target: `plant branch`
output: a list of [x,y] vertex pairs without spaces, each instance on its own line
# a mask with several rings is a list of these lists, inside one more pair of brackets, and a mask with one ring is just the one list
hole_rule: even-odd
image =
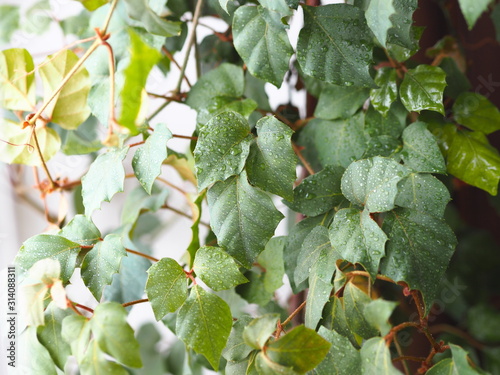
[[125,307],[131,306],[137,304],[144,303],[150,301],[147,299],[139,299],[141,300],[130,301],[132,302],[123,303],[122,306]]
[[434,334],[440,332],[444,332],[449,333],[458,337],[465,339],[472,346],[480,350],[484,350],[485,344],[479,341],[472,336],[468,333],[462,330],[457,327],[447,324],[443,324],[439,324],[429,327],[429,333]]
[[103,25],[101,29],[102,34],[106,34],[113,14],[118,2],[118,0],[113,0]]
[[295,316],[305,307],[306,303],[306,301],[303,301],[289,316],[283,323],[280,324],[283,326],[285,326],[290,323]]
[[[183,212],[177,209],[166,204],[164,204],[161,208],[167,209],[172,211],[173,212],[174,212],[189,219],[193,219],[192,218],[190,215]],[[207,223],[200,221],[200,224],[207,227],[208,228],[210,228],[210,225]]]
[[301,152],[301,150],[299,146],[298,146],[293,142],[292,141],[292,146],[295,153],[298,157],[306,170],[307,170],[310,175],[314,175],[316,173],[315,172],[311,166],[304,157]]
[[74,303],[73,301],[74,306],[78,307],[79,308],[89,312],[93,314],[94,312],[94,310],[93,309],[86,306],[82,305],[78,303]]
[[43,156],[42,153],[36,133],[36,125],[32,124],[32,134],[35,141],[37,151],[44,170],[47,176],[49,183],[49,187],[50,191],[54,190],[55,186],[55,184],[49,171]]
[[143,253],[130,249],[124,249],[129,253],[131,253],[142,257],[152,261],[154,262],[158,262],[160,260],[147,254]]

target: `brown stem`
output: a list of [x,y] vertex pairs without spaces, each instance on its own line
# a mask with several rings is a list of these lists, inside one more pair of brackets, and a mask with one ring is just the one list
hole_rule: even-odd
[[52,178],[45,161],[43,157],[36,133],[36,125],[32,124],[33,129],[32,134],[35,141],[36,147],[36,149],[39,155],[40,160],[42,164],[42,166],[47,176],[50,185],[49,187],[50,191],[54,190],[55,186],[55,184]]
[[[179,70],[182,70],[181,66],[178,63],[171,52],[165,47],[163,46],[161,50],[176,66]],[[189,87],[191,88],[192,86],[188,78],[184,74],[184,79]]]
[[[348,275],[361,276],[370,277],[369,273],[365,271],[354,270],[346,273],[346,277]],[[378,274],[377,276],[376,274],[376,278],[380,280],[386,281],[392,283],[396,283],[392,279],[386,276]]]
[[408,360],[416,362],[424,362],[426,359],[426,357],[422,357],[406,356],[400,356],[396,358],[395,358],[392,360],[393,362],[404,361]]
[[148,95],[157,98],[164,99],[170,101],[181,103],[185,102],[181,99],[184,94],[181,95],[171,96],[164,95],[147,92]]
[[290,323],[293,318],[305,307],[306,303],[306,301],[303,301],[289,316],[283,323],[280,324],[283,326],[285,326]]
[[127,145],[131,148],[134,147],[141,145],[145,143],[145,141],[141,141],[139,142],[138,142],[131,144]]
[[141,300],[130,301],[132,302],[123,303],[122,306],[125,307],[131,306],[137,304],[144,303],[150,301],[147,299],[139,299]]
[[187,139],[192,140],[196,140],[199,138],[195,136],[187,136],[175,134],[173,134],[171,135],[175,138]]
[[384,338],[386,341],[387,346],[389,346],[392,341],[394,340],[395,334],[401,330],[406,328],[413,327],[419,329],[421,327],[419,323],[413,322],[405,322],[395,326],[394,326]]
[[131,253],[142,257],[152,261],[154,262],[158,262],[160,260],[147,254],[143,253],[130,249],[124,249],[129,253]]
[[74,306],[78,307],[79,308],[89,312],[93,314],[94,312],[94,310],[89,307],[82,305],[78,303],[74,303],[73,301]]
[[300,147],[296,145],[296,144],[292,142],[292,146],[295,153],[303,165],[310,175],[314,175],[316,173],[315,172],[311,166],[303,156],[301,152]]
[[470,345],[480,350],[484,350],[485,344],[484,344],[473,337],[468,333],[454,326],[447,324],[437,324],[429,327],[429,333],[434,334],[441,332],[445,332],[467,340]]

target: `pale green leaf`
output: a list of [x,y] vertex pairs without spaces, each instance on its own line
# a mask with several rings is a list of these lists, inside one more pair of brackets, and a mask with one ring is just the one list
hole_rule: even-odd
[[153,185],[152,190],[148,196],[143,187],[138,186],[133,190],[128,195],[123,206],[121,220],[123,224],[134,224],[138,219],[140,214],[146,211],[156,212],[164,205],[169,193],[167,189],[158,187],[157,185]]
[[268,345],[266,349],[266,353],[270,360],[285,367],[290,367],[295,371],[302,374],[313,369],[324,359],[330,348],[331,344],[319,335],[313,330],[302,325],[296,327],[280,338],[276,341]]
[[248,183],[246,173],[242,172],[239,177],[232,177],[225,181],[216,183],[208,192],[208,201],[212,228],[217,237],[219,244],[226,248],[227,252],[244,266],[250,268],[257,257],[264,249],[266,244],[274,233],[275,229],[284,216],[275,208],[271,198],[258,189],[253,187]]
[[398,97],[397,84],[397,76],[395,68],[383,67],[378,70],[375,79],[375,83],[380,87],[376,89],[371,89],[370,94],[370,101],[374,108],[384,116],[388,115],[391,105]]
[[476,22],[483,12],[487,10],[489,4],[493,2],[492,0],[458,0],[459,5],[466,20],[470,31],[473,28]]
[[265,269],[263,282],[264,288],[269,294],[273,295],[276,290],[283,285],[284,267],[283,254],[283,250],[285,243],[285,237],[272,237],[267,243],[264,250],[259,255],[257,258],[257,263]]
[[180,22],[173,22],[161,17],[151,9],[148,0],[125,0],[125,3],[128,15],[133,19],[139,21],[149,33],[168,37],[180,34]]
[[[344,298],[333,295],[328,303],[325,308],[325,314],[322,321],[322,325],[329,329],[334,330],[343,336],[349,339],[350,342],[357,347],[359,347],[359,345],[355,338],[354,333],[348,325],[344,309]],[[338,271],[337,275],[340,273]]]
[[453,113],[454,117],[459,124],[464,125],[473,130],[481,131],[486,134],[489,134],[500,129],[500,112],[498,108],[485,97],[476,93],[467,92],[461,94],[454,103],[453,108]]
[[115,358],[119,362],[129,367],[140,368],[142,364],[139,352],[139,345],[134,336],[134,331],[127,322],[127,313],[124,307],[115,302],[105,302],[100,304],[95,308],[93,316],[90,322],[93,335],[99,345],[99,349]]
[[[245,63],[250,73],[256,77],[280,87],[282,83],[284,75],[289,70],[289,60],[293,53],[293,49],[288,39],[286,31],[286,27],[281,21],[281,9],[267,9],[263,7],[245,6],[240,6],[234,14],[233,23],[233,30],[234,46]],[[273,0],[267,2],[270,4],[279,4],[285,0]],[[284,4],[284,9],[290,11],[288,7]]]
[[253,137],[250,132],[250,128],[247,121],[239,114],[235,112],[225,112],[214,117],[200,130],[199,137],[194,151],[194,155],[198,181],[198,188],[200,191],[216,181],[224,181],[230,176],[239,174],[243,170],[250,148],[250,144]]
[[[262,375],[273,375],[277,374],[286,375],[297,375],[299,374],[290,367],[283,366],[273,361],[268,357],[264,351],[259,351],[255,359],[254,363],[257,374]],[[247,374],[252,375],[252,373],[247,370]]]
[[361,356],[362,372],[360,372],[364,375],[401,375],[402,373],[393,366],[390,351],[383,337],[374,337],[365,342],[362,347],[360,352]]
[[408,175],[409,171],[402,165],[391,159],[379,157],[361,160],[351,164],[342,177],[341,189],[345,197],[358,206],[363,207],[369,212],[383,212],[391,210],[394,206],[394,202],[397,192],[397,185],[400,180]]
[[264,7],[268,9],[279,13],[280,17],[290,16],[292,14],[290,0],[258,0],[260,4]]
[[90,325],[86,317],[81,315],[70,315],[62,320],[61,336],[71,347],[71,352],[80,364],[83,358],[91,336]]
[[83,375],[103,374],[124,375],[128,374],[124,367],[115,362],[111,361],[106,358],[104,350],[100,346],[97,340],[93,339],[88,345],[88,347],[80,365],[81,373]]
[[387,240],[387,236],[372,218],[367,210],[360,211],[354,208],[346,208],[338,211],[329,232],[331,243],[333,247],[342,259],[346,260],[354,264],[358,263],[369,272],[373,282],[378,271],[380,260],[385,254],[385,244]]
[[35,107],[36,102],[35,97],[35,85],[34,74],[26,74],[34,70],[33,59],[27,50],[18,48],[12,48],[0,52],[0,106],[6,109],[26,111],[32,111]]
[[[23,164],[33,166],[39,166],[42,164],[38,153],[36,150],[36,143],[32,132],[34,128],[30,127],[22,129],[21,125],[5,119],[0,119],[0,160],[6,163],[13,164]],[[61,144],[61,139],[55,130],[48,127],[36,127],[36,134],[42,155],[45,161],[49,161],[57,152],[60,148]]]
[[[247,325],[253,320],[251,316],[247,315],[243,315],[234,322],[230,335],[228,339],[227,344],[223,351],[223,355],[226,360],[239,362],[244,360],[254,349],[246,344],[243,338],[243,332]],[[246,371],[246,365],[245,368]]]
[[58,234],[63,237],[67,239],[77,243],[83,246],[88,246],[94,244],[101,239],[101,234],[99,230],[95,225],[90,219],[83,215],[76,215],[68,224],[64,226]]
[[39,341],[37,337],[37,328],[33,326],[28,326],[18,338],[16,348],[20,349],[16,354],[16,361],[14,361],[17,373],[22,374],[33,374],[54,375],[58,374],[55,364],[48,351]]
[[47,234],[42,234],[31,237],[24,242],[15,259],[15,263],[21,271],[27,272],[36,262],[42,259],[49,258],[59,261],[61,268],[61,278],[65,283],[68,282],[75,269],[77,256],[81,248],[79,244],[60,236]]
[[101,241],[95,244],[93,248],[86,254],[81,267],[81,274],[83,281],[97,301],[100,301],[104,287],[111,284],[113,275],[119,271],[122,257],[127,256],[125,249],[122,244],[121,237],[116,234],[109,234]]
[[193,266],[196,276],[200,278],[205,284],[215,291],[225,290],[248,281],[242,274],[235,262],[222,248],[205,246],[197,250]]
[[182,267],[174,260],[170,258],[162,258],[160,261],[152,265],[148,270],[148,277],[145,290],[152,307],[154,313],[157,320],[162,319],[168,312],[174,312],[183,304],[187,297],[187,278]]
[[305,322],[305,326],[309,328],[316,329],[316,328],[322,317],[323,308],[329,300],[333,287],[332,282],[326,282],[314,272],[316,267],[314,265],[311,270],[311,274],[309,277],[309,288],[306,301]]
[[128,152],[129,146],[119,149],[113,149],[98,156],[96,160],[91,165],[86,175],[82,177],[82,193],[83,203],[85,207],[85,214],[89,219],[95,209],[99,209],[103,201],[109,202],[116,193],[123,191],[123,186],[125,177],[125,173],[122,162]]
[[279,319],[279,314],[266,314],[252,320],[244,329],[242,336],[246,344],[251,347],[255,349],[262,349],[273,333],[277,328],[277,323]]
[[258,121],[256,127],[258,136],[255,142],[251,146],[246,166],[249,182],[253,185],[259,187],[264,190],[283,197],[289,200],[293,198],[293,184],[296,179],[296,166],[297,162],[296,157],[291,145],[292,130],[274,117],[266,116]]
[[443,97],[443,93],[446,86],[446,74],[441,68],[423,64],[414,69],[409,69],[406,73],[403,81],[400,87],[400,98],[405,107],[410,111],[419,112],[423,110],[430,110],[438,112],[444,115]]
[[381,263],[381,272],[395,281],[403,281],[407,283],[410,289],[417,289],[421,291],[428,311],[431,307],[439,288],[439,284],[447,268],[456,244],[455,236],[444,220],[437,218],[426,213],[410,209],[398,208],[387,214],[383,224],[383,229],[389,239],[386,249],[386,256]]
[[0,40],[4,43],[8,43],[11,37],[15,30],[19,29],[19,7],[16,5],[0,5],[0,13],[2,16],[0,20]]
[[365,317],[366,321],[374,327],[378,329],[382,336],[387,335],[392,327],[393,326],[389,323],[389,319],[398,303],[381,299],[377,299],[373,300],[366,305],[363,312]]
[[376,37],[380,44],[384,47],[386,47],[388,30],[392,27],[392,23],[390,18],[395,12],[392,0],[371,0],[365,13],[366,20],[369,27]]
[[318,7],[304,6],[304,26],[300,32],[297,47],[297,59],[304,73],[326,82],[347,86],[352,85],[374,87],[374,83],[368,72],[372,57],[372,37],[364,16],[364,12],[358,8],[345,4],[332,4]]
[[[87,104],[87,100],[91,84],[88,72],[83,66],[76,71],[47,107],[44,112],[51,122],[57,123],[63,128],[68,130],[75,129],[87,119],[91,112]],[[72,51],[68,49],[56,55],[49,55],[39,69],[43,84],[44,90],[44,101],[47,102],[58,88],[67,75],[80,58]]]
[[362,87],[351,87],[332,85],[327,85],[321,92],[318,103],[315,110],[314,115],[319,118],[327,120],[333,120],[339,118],[348,118],[355,114],[358,110],[369,97],[370,89]]
[[27,325],[36,327],[44,324],[44,305],[47,298],[47,294],[50,288],[47,284],[37,283],[38,284],[25,285],[21,290],[24,302],[21,308],[21,310]]
[[403,132],[403,136],[402,136],[404,144],[402,151],[402,156],[406,167],[407,167],[417,172],[434,173],[446,173],[446,168],[444,159],[435,138],[429,130],[427,130],[427,125],[422,122],[415,122],[408,126]]
[[176,333],[178,337],[184,341],[187,346],[206,357],[214,369],[218,370],[220,357],[223,349],[226,345],[232,326],[232,316],[228,305],[219,297],[213,294],[207,292],[197,285],[192,287],[189,297],[179,310],[176,322]]
[[167,157],[167,142],[172,138],[172,134],[165,124],[161,123],[156,125],[154,132],[148,137],[144,145],[135,152],[132,162],[133,169],[136,176],[139,181],[148,194],[150,194],[155,180],[161,173],[161,166],[163,162]]

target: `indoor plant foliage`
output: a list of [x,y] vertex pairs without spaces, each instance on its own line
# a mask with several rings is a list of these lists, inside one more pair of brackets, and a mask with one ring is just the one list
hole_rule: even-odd
[[[3,161],[39,167],[45,176],[38,186],[43,197],[58,191],[73,191],[83,205],[82,213],[63,222],[58,230],[27,239],[15,259],[19,272],[36,281],[27,287],[30,300],[24,337],[33,358],[27,366],[36,374],[61,374],[71,356],[82,374],[171,373],[201,373],[203,367],[231,374],[394,374],[410,372],[408,362],[416,362],[419,374],[480,373],[477,353],[468,358],[471,347],[437,339],[429,327],[429,312],[443,289],[443,280],[458,242],[444,216],[451,195],[445,183],[453,176],[496,196],[500,174],[500,156],[485,136],[500,129],[500,111],[484,96],[472,92],[448,37],[429,51],[436,58],[429,64],[418,64],[410,59],[418,50],[422,29],[412,24],[418,0],[356,1],[326,5],[290,0],[227,1],[81,0],[86,9],[79,15],[81,28],[71,27],[76,21],[60,22],[65,32],[78,35],[81,41],[48,57],[36,67],[29,52],[18,47],[0,52],[1,105],[7,112],[1,123],[0,155]],[[195,184],[199,195],[190,198],[192,239],[181,262],[167,257],[157,259],[134,248],[136,233],[142,214],[168,208],[165,203],[170,187],[158,180],[162,164],[168,162]],[[174,137],[167,124],[154,122],[156,113],[144,114],[146,79],[158,66],[165,75],[179,76],[177,86],[169,88],[164,103],[181,102],[198,112],[195,131],[185,155],[170,150],[167,143]],[[297,77],[309,94],[319,99],[313,115],[306,118],[270,107],[264,89],[265,82],[280,87],[288,73]],[[120,227],[106,235],[92,223],[92,213],[122,189],[126,177],[138,180]],[[126,319],[131,305],[149,303],[159,324],[164,324],[181,340],[163,357],[155,351],[156,332],[151,325],[135,334]],[[90,154],[94,160],[80,181],[52,177],[48,161],[59,151],[69,154]],[[66,295],[65,288],[76,269],[96,300],[94,307],[78,304],[78,296]],[[398,341],[399,333],[415,328],[429,342],[427,355],[420,358]],[[197,44],[195,31],[203,17],[218,17],[228,24],[227,33],[215,32]],[[289,306],[278,306],[274,294],[285,274],[295,295]],[[470,28],[489,3],[460,1]],[[275,236],[276,227],[285,217],[274,205],[281,198],[293,223],[286,236]],[[289,41],[288,22],[301,15],[304,22],[295,47]],[[198,59],[198,80],[191,82],[183,75],[189,58]],[[200,236],[202,210],[209,211],[209,235]],[[182,49],[198,51],[178,63],[173,55]],[[131,154],[134,176],[125,175],[124,159]],[[42,78],[43,99],[35,95],[35,76]],[[95,127],[108,129],[105,139],[97,139]],[[4,10],[15,17],[18,8],[8,5]],[[247,303],[259,305],[249,316]]]

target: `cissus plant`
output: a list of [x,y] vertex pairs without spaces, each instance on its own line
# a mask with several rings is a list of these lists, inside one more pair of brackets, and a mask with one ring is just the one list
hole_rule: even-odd
[[[465,74],[464,57],[453,36],[446,37],[427,51],[430,63],[418,63],[419,42],[423,29],[412,22],[418,0],[349,0],[342,4],[321,5],[319,1],[279,0],[149,0],[82,0],[81,14],[57,22],[65,34],[77,35],[78,41],[35,64],[28,50],[16,47],[0,52],[0,104],[6,113],[0,124],[0,159],[6,163],[30,165],[42,170],[45,176],[36,186],[43,198],[55,193],[74,192],[78,215],[60,219],[55,230],[26,239],[14,260],[19,273],[34,282],[24,287],[28,308],[21,341],[32,358],[23,368],[26,374],[58,374],[73,370],[83,374],[201,374],[205,368],[227,374],[466,374],[499,373],[500,314],[488,302],[499,290],[475,277],[465,292],[458,289],[453,299],[443,298],[453,276],[467,283],[470,250],[479,241],[464,237],[464,247],[451,267],[460,228],[448,204],[458,179],[496,196],[500,177],[500,156],[487,137],[500,129],[500,111],[486,96],[473,92]],[[167,208],[190,218],[192,237],[181,260],[154,256],[141,246],[142,236],[163,225],[154,214]],[[105,234],[92,221],[93,212],[124,190],[124,179],[138,180],[125,203],[120,226]],[[148,303],[159,325],[165,325],[178,339],[165,354],[157,349],[160,334],[152,323],[134,332],[127,320],[131,307]],[[173,101],[197,111],[195,134],[173,135],[168,123],[156,122],[155,117]],[[1,6],[6,39],[35,12],[40,28],[56,22],[39,10],[51,8],[47,1],[39,1],[21,15],[18,5]],[[274,108],[269,104],[265,85],[285,86],[296,80],[296,89],[307,92],[309,104],[305,115],[289,104]],[[88,155],[93,160],[81,179],[55,178],[50,161],[59,151],[67,155]],[[460,1],[459,5],[470,29],[493,1]],[[78,296],[65,292],[76,272],[95,299],[93,306],[83,305]],[[177,80],[166,94],[148,91],[147,78],[158,71]],[[162,176],[162,165],[170,165],[196,192],[194,198]],[[226,29],[197,40],[196,30],[213,17],[224,23]],[[446,305],[449,321],[468,320],[459,329],[448,322],[433,326],[435,303]],[[192,213],[179,212],[168,203],[171,188],[184,193]],[[286,305],[277,302],[276,292],[286,278],[293,294]],[[168,146],[173,137],[191,140],[183,154]],[[148,97],[161,98],[165,103],[152,113],[145,110]],[[288,26],[294,21],[302,24],[297,42],[292,44]],[[197,80],[184,74],[190,59],[196,60]],[[277,225],[284,219],[289,223],[286,235],[275,236]],[[448,16],[447,1],[435,1]],[[37,77],[41,79],[42,97],[37,96]],[[500,262],[498,257],[491,259],[491,273]],[[491,17],[498,20],[499,8],[495,6]],[[486,258],[488,244],[480,245]],[[210,222],[201,221],[203,210]],[[183,49],[183,61],[176,60]],[[280,199],[285,208],[277,210]]]

